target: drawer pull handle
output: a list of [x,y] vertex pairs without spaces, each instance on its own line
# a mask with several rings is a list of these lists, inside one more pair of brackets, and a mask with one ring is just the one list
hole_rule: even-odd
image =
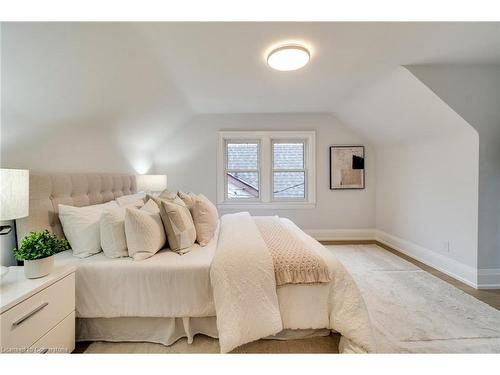
[[48,305],[48,302],[45,302],[30,312],[26,314],[12,323],[13,328],[18,326],[31,317],[43,309]]

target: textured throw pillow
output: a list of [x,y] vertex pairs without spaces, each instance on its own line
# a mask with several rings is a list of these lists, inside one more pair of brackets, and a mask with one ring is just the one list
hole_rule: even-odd
[[159,209],[156,203],[152,200],[148,200],[144,206],[140,209],[128,207],[125,214],[125,229],[127,246],[129,256],[136,260],[143,260],[149,258],[162,249],[166,241],[165,233],[159,213]]
[[174,201],[178,202],[182,200],[177,196],[177,194],[169,192],[164,191],[162,196],[155,196],[147,193],[144,199],[146,203],[150,200],[152,200],[159,206],[157,207],[161,207],[161,202],[164,200],[170,201]]
[[120,207],[129,206],[131,205],[136,206],[140,206],[144,203],[145,193],[135,193],[137,194],[124,195],[120,197],[116,198],[116,201]]
[[105,255],[110,258],[127,257],[128,255],[125,231],[125,207],[118,207],[104,210],[102,213],[100,221],[100,230],[101,246]]
[[158,196],[158,198],[167,199],[171,200],[176,198],[177,194],[166,189],[165,188]]
[[114,208],[119,207],[114,200],[108,203],[82,207],[77,207],[58,204],[59,217],[65,236],[69,242],[73,251],[73,255],[82,258],[101,252],[100,227],[100,220],[102,212],[108,208]]
[[181,199],[177,197],[177,200],[170,201],[168,200],[162,200],[160,209],[161,215],[167,236],[169,246],[172,251],[179,251],[191,247],[194,243],[196,239],[196,230],[189,210]]
[[192,193],[185,193],[181,191],[180,190],[177,194],[182,200],[188,208],[189,209],[191,210],[194,205],[196,197],[196,195]]
[[162,209],[162,202],[164,201],[176,203],[182,205],[184,204],[177,194],[169,192],[170,193],[165,193],[166,192],[167,192],[165,189],[163,198],[158,197],[147,194],[145,199],[147,203],[150,200],[154,201],[158,206],[160,209],[160,216],[166,233],[168,238],[168,231],[167,226],[168,218],[165,212],[166,211]]
[[195,198],[193,208],[192,206],[191,212],[196,230],[196,241],[202,246],[206,246],[214,236],[218,225],[218,219],[219,221],[218,212],[216,206],[207,198],[201,194]]

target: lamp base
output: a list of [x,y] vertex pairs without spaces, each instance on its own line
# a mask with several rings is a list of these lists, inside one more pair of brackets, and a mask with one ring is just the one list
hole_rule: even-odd
[[10,220],[8,221],[0,221],[0,265],[5,266],[15,266],[17,263],[14,257],[13,249],[17,247],[16,239],[15,220]]
[[0,228],[0,235],[5,235],[9,234],[12,230],[12,226],[8,225],[1,225]]

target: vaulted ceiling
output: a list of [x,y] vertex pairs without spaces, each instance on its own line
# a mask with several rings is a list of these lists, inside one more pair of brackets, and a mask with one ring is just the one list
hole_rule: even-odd
[[[398,66],[437,63],[485,63],[500,62],[500,24],[472,23],[254,23],[159,23],[159,24],[132,24],[144,37],[185,96],[193,110],[200,113],[255,112],[334,112],[357,91]],[[290,72],[278,72],[271,69],[265,63],[266,51],[275,44],[287,40],[301,41],[312,50],[312,61],[301,70]]]
[[[141,145],[137,151],[155,152],[163,138],[194,115],[202,113],[263,113],[328,112],[340,118],[345,124],[356,128],[374,142],[396,141],[415,136],[414,121],[408,122],[413,113],[418,114],[418,123],[425,123],[432,113],[422,113],[425,103],[415,106],[406,100],[407,95],[423,96],[423,86],[400,66],[426,64],[500,64],[500,23],[3,23],[2,31],[2,146],[15,144],[26,134],[84,126],[93,126],[116,134],[122,147]],[[276,43],[290,40],[301,41],[311,49],[311,62],[303,69],[292,72],[280,72],[270,69],[265,62],[266,51]],[[422,133],[436,130],[431,126]]]

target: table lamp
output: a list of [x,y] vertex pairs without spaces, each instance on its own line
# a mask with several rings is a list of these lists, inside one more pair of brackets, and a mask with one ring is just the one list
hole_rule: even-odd
[[1,247],[0,251],[1,255],[1,272],[2,276],[8,271],[4,265],[15,265],[15,261],[12,251],[16,246],[15,219],[25,217],[29,215],[29,171],[16,169],[0,169],[0,233]]
[[143,192],[150,193],[161,192],[167,188],[167,175],[136,175],[137,189],[138,192]]

